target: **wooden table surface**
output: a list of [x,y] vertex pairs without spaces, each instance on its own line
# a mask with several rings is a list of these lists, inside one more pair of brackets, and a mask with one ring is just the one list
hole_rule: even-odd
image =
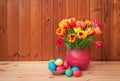
[[47,62],[43,61],[44,62],[38,61],[18,61],[20,62],[16,61],[15,62],[13,61],[1,61],[0,64],[0,81],[120,81],[120,62],[116,61],[91,61],[91,63],[88,68],[87,70],[83,71],[82,72],[82,76],[77,78],[75,77],[67,77],[64,75],[56,76],[52,75],[50,71],[48,70],[47,66]]

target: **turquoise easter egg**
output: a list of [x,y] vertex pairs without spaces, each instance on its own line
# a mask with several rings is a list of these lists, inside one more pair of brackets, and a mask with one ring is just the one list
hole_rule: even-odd
[[55,60],[53,59],[51,60],[49,60],[48,64],[52,63],[53,61],[55,64]]
[[72,72],[76,71],[74,70],[78,70],[80,69],[76,66],[72,67]]
[[72,75],[72,70],[71,69],[67,69],[65,72],[65,74],[67,77],[71,77]]
[[55,63],[51,62],[48,66],[49,70],[54,71],[56,70],[56,67]]

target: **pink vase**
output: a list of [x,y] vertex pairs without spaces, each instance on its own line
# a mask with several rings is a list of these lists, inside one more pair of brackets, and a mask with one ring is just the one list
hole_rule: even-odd
[[72,49],[68,52],[67,52],[66,56],[66,60],[71,67],[76,66],[78,66],[81,70],[85,70],[88,66],[91,60],[91,58],[88,50],[86,49]]

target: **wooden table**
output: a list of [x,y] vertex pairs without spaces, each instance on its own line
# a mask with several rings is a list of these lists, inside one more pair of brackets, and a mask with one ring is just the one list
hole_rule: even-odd
[[92,61],[87,70],[83,71],[82,72],[82,76],[78,78],[74,77],[67,77],[64,75],[56,76],[52,75],[50,71],[48,70],[47,66],[47,62],[43,61],[44,62],[38,61],[14,61],[16,62],[12,61],[11,62],[9,61],[1,61],[0,64],[0,81],[120,81],[120,62],[116,61]]

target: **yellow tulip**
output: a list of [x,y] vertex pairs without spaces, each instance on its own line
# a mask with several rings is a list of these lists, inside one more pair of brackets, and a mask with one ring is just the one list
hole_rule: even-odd
[[78,38],[81,39],[85,39],[87,36],[87,31],[81,30],[81,31],[77,33]]
[[59,27],[65,29],[63,30],[67,30],[69,28],[68,19],[63,19],[59,24],[58,23]]
[[73,28],[76,33],[80,32],[81,30],[81,28],[79,27],[75,28]]

